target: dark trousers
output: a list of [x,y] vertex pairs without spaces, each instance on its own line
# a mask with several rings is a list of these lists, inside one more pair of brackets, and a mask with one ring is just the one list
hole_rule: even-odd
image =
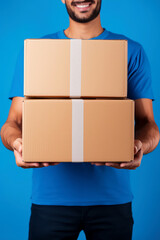
[[30,223],[29,228],[29,240],[76,240],[81,230],[84,230],[85,235],[87,240],[131,240],[132,238],[133,219],[132,214],[132,206],[131,202],[126,204],[112,205],[105,205],[83,206],[62,206],[56,205],[52,206],[40,205],[32,204],[31,211]]

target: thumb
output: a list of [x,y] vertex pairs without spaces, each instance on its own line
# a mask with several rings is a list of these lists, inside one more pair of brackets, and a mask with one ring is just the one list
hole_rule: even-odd
[[136,154],[142,147],[142,142],[138,139],[136,139],[134,143],[134,154]]
[[22,142],[20,138],[17,138],[13,143],[13,149],[19,152],[20,153],[22,153]]

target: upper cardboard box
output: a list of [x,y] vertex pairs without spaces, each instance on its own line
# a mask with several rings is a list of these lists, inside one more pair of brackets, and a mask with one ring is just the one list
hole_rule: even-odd
[[73,39],[67,40],[55,39],[26,39],[24,42],[24,96],[31,97],[69,97],[73,98],[94,97],[127,97],[127,40],[87,40]]

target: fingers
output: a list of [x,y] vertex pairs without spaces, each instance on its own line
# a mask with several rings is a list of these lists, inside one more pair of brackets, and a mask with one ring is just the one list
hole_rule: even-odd
[[41,163],[43,167],[48,167],[49,165],[49,163]]
[[91,165],[101,166],[105,165],[105,163],[99,162],[91,162]]
[[13,149],[19,152],[20,153],[22,153],[22,139],[21,138],[17,138],[13,143]]
[[22,138],[18,138],[13,142],[14,156],[15,154],[16,163],[18,167],[27,168],[38,168],[52,166],[59,164],[59,162],[51,162],[53,163],[45,162],[36,162],[32,163],[34,162],[28,163],[24,162],[22,158]]
[[104,163],[98,162],[91,162],[92,165],[101,166],[105,166],[103,165],[107,166],[112,167],[119,169],[135,169],[140,166],[143,155],[142,147],[142,143],[139,139],[135,139],[134,144],[134,160],[133,160],[129,162],[122,163],[114,162],[102,162]]
[[61,162],[45,162],[47,163],[44,162],[39,163],[44,167],[52,166],[57,165]]
[[22,155],[21,153],[16,150],[14,150],[15,160],[16,158],[16,163],[18,167],[27,168],[40,167],[39,163],[27,163],[23,162]]
[[119,165],[122,163],[114,162],[102,162],[104,163],[95,162],[97,163],[93,162],[90,164],[98,166],[104,166],[113,167],[119,169],[123,168]]
[[141,149],[137,152],[137,153],[132,161],[123,163],[112,162],[102,163],[92,163],[90,164],[95,164],[96,166],[100,166],[104,165],[109,167],[113,167],[119,169],[126,169],[135,170],[136,168],[140,166],[143,155],[143,153]]
[[53,162],[49,163],[49,166],[52,166],[60,164],[60,162]]
[[28,168],[39,168],[51,166],[59,164],[60,163],[54,162],[56,163],[46,163],[48,162],[44,163],[40,163],[38,162],[32,163],[28,163],[24,162],[22,158],[22,154],[16,150],[14,150],[14,153],[16,161],[17,166],[20,167],[27,169]]
[[120,163],[115,163],[111,162],[113,163],[107,162],[91,162],[92,165],[101,166],[108,166],[118,168],[120,168]]
[[134,154],[138,154],[137,153],[142,147],[142,142],[140,140],[136,139],[135,138],[134,145]]
[[118,169],[122,168],[120,166],[120,163],[115,162],[112,162],[110,163],[105,163],[106,166],[113,167]]
[[136,168],[140,166],[143,155],[143,153],[141,149],[140,149],[136,155],[135,154],[134,160],[130,161],[132,162],[125,163],[121,163],[120,166],[121,167],[127,169],[131,169],[135,170]]

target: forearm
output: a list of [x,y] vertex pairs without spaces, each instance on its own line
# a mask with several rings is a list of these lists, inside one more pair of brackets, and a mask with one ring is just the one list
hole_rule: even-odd
[[147,122],[139,124],[136,124],[135,129],[135,138],[141,140],[142,144],[142,148],[143,154],[146,154],[154,150],[158,144],[160,139],[160,136],[158,127],[154,121],[148,122],[147,120]]
[[10,150],[13,150],[13,143],[17,138],[21,138],[22,136],[22,131],[20,126],[15,122],[6,122],[3,126],[1,130],[1,138],[4,145],[4,146]]

